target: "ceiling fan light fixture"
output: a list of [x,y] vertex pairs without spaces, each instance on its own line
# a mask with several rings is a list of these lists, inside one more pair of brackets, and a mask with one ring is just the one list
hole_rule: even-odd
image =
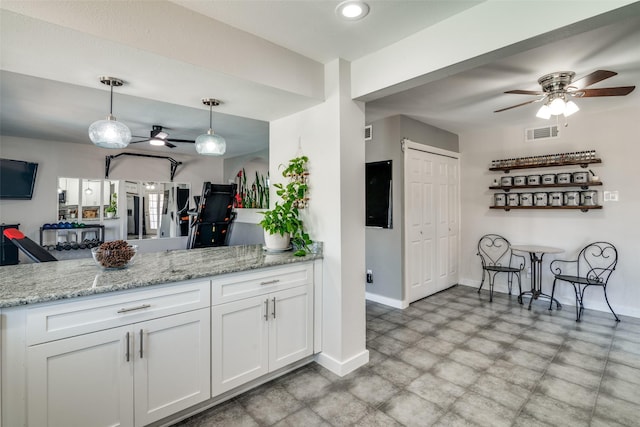
[[159,138],[155,137],[156,138],[151,138],[149,141],[150,145],[159,146],[164,146],[165,144],[165,143],[164,139]]
[[560,115],[564,113],[565,109],[565,100],[560,97],[556,97],[558,98],[553,99],[549,104],[550,113],[553,115]]
[[574,101],[570,100],[565,104],[564,116],[567,117],[579,111],[580,109],[577,104]]
[[197,152],[202,155],[221,156],[225,154],[226,150],[226,142],[224,138],[214,133],[212,126],[212,107],[220,104],[219,100],[212,98],[203,98],[202,103],[209,106],[210,110],[210,125],[206,134],[203,134],[197,137],[195,141],[195,147]]
[[112,114],[113,96],[113,86],[123,86],[123,81],[117,78],[101,76],[100,82],[110,86],[110,111],[105,120],[99,120],[91,124],[88,131],[90,139],[96,146],[104,148],[115,149],[121,149],[127,147],[132,137],[130,129],[124,123],[118,122]]
[[545,104],[541,106],[536,115],[538,118],[545,119],[550,119],[551,115],[550,108]]

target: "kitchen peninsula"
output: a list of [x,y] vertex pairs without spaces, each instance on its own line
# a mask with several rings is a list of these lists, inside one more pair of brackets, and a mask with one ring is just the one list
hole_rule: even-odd
[[110,425],[134,426],[165,425],[216,404],[311,361],[321,350],[322,253],[296,257],[290,252],[266,253],[260,245],[251,245],[137,254],[133,264],[122,270],[104,270],[88,259],[0,267],[1,380],[2,384],[1,418],[3,426]]

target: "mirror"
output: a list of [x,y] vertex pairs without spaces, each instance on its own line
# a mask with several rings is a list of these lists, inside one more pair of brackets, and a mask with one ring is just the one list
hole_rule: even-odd
[[105,180],[100,179],[59,177],[58,182],[58,206],[57,215],[58,221],[91,224],[101,224],[105,226],[105,240],[125,239],[129,240],[188,236],[189,219],[187,211],[189,207],[190,185],[185,183]]
[[158,182],[148,182],[126,181],[127,219],[127,239],[143,239],[188,236],[188,217],[187,212],[189,205],[189,185],[184,183]]

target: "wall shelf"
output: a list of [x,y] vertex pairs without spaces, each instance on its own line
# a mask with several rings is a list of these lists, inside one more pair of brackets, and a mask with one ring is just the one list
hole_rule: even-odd
[[[531,184],[523,185],[497,185],[489,186],[490,190],[502,191],[508,193],[514,190],[508,197],[502,193],[494,193],[494,204],[488,208],[507,211],[519,209],[540,210],[579,210],[583,213],[593,209],[602,209],[602,205],[583,204],[575,205],[548,205],[546,199],[541,198],[543,206],[533,204],[532,195],[528,198],[526,206],[520,206],[520,199],[523,194],[535,194],[534,198],[540,193],[556,193],[555,189],[568,188],[587,190],[591,187],[603,186],[600,180],[594,182],[576,183]],[[589,164],[597,164],[602,163],[601,159],[595,157],[595,150],[558,154],[493,161],[489,171],[502,171],[506,173],[516,170],[574,166],[578,165],[583,168],[587,168]],[[597,190],[580,192],[580,201],[584,202],[583,196],[591,202],[597,203]],[[510,206],[506,199],[514,198],[516,206]],[[539,192],[521,191],[526,189],[538,189]],[[564,192],[565,199],[570,192]],[[494,166],[501,163],[505,166]],[[498,179],[493,182],[497,184]]]
[[589,164],[595,164],[602,163],[602,160],[598,158],[594,158],[587,161],[579,161],[581,160],[556,162],[541,164],[530,164],[516,165],[500,167],[492,167],[488,169],[491,171],[503,171],[508,174],[511,170],[526,169],[545,168],[554,167],[573,166],[578,165],[583,168],[587,168]]
[[594,206],[490,206],[490,209],[498,209],[508,211],[514,209],[514,210],[521,209],[536,209],[559,210],[563,209],[572,210],[581,210],[582,212],[586,212],[589,210],[602,209],[602,205],[598,205]]
[[592,186],[601,186],[603,182],[600,181],[596,182],[591,182],[582,184],[580,183],[556,184],[533,185],[503,186],[490,186],[489,189],[494,190],[502,190],[508,192],[511,190],[515,190],[531,188],[538,188],[542,189],[551,188],[557,188],[578,187],[585,190]]

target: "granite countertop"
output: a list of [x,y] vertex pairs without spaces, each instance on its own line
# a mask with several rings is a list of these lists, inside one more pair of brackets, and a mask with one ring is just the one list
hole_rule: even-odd
[[271,253],[264,251],[262,245],[247,245],[170,251],[154,253],[139,253],[128,268],[121,270],[103,270],[91,259],[80,259],[43,263],[25,264],[0,267],[0,308],[45,302],[144,287],[159,284],[188,280],[293,263],[309,261],[322,258],[322,252],[301,257],[294,256],[293,252]]

